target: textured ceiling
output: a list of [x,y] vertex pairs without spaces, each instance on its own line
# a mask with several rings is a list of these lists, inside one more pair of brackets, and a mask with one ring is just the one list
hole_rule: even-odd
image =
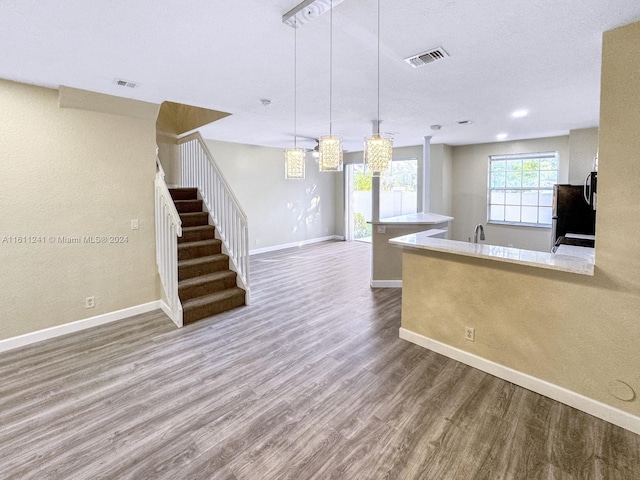
[[[420,144],[424,135],[433,135],[432,142],[456,145],[496,141],[497,133],[508,133],[507,140],[567,134],[570,129],[592,127],[598,124],[602,32],[640,19],[640,1],[630,0],[381,0],[380,113],[383,131],[397,132],[395,146]],[[192,0],[185,2],[166,0],[110,1],[61,0],[57,1],[7,0],[0,2],[0,77],[54,88],[63,85],[153,102],[172,101],[233,113],[202,130],[206,138],[286,148],[293,143],[293,29],[281,23],[281,15],[297,5],[300,0]],[[370,120],[376,118],[376,0],[345,0],[334,9],[333,94],[333,132],[344,136],[346,150],[361,150],[363,136],[371,132]],[[298,124],[299,146],[314,147],[314,138],[329,133],[329,14],[324,15],[298,29]],[[441,45],[451,57],[414,70],[404,58]],[[140,83],[135,89],[114,85],[115,77]],[[516,120],[509,115],[516,109],[528,109],[529,116]],[[273,101],[269,108],[260,104],[263,97]],[[443,125],[437,133],[429,129],[432,124]],[[457,125],[459,120],[472,120],[472,125]]]

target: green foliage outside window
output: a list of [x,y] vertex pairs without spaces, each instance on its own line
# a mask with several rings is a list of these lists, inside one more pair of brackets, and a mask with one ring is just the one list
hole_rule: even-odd
[[372,225],[367,223],[363,214],[356,212],[354,215],[354,238],[357,239],[364,238],[372,236]]

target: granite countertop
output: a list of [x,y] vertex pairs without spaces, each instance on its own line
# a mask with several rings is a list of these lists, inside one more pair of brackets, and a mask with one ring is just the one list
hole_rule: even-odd
[[424,232],[420,232],[390,239],[388,243],[410,249],[434,251],[504,262],[518,264],[591,276],[594,274],[594,263],[593,258],[587,258],[559,253],[551,253],[491,245],[434,238]]
[[417,213],[385,218],[383,218],[375,222],[371,222],[375,225],[382,224],[388,225],[390,224],[401,225],[424,224],[437,224],[447,222],[453,220],[453,217],[432,213],[422,212],[424,213]]
[[566,245],[560,244],[555,253],[557,255],[566,255],[576,257],[580,257],[585,259],[592,263],[595,263],[595,249],[593,248],[580,246]]

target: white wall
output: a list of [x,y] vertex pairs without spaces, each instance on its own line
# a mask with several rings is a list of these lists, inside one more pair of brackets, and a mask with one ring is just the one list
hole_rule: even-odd
[[[155,148],[155,116],[146,119],[70,108],[58,108],[58,91],[0,80],[0,206],[0,319],[0,340],[158,300],[160,291],[155,262],[154,206]],[[121,100],[109,103],[109,109],[120,103],[133,112],[153,110],[147,103]],[[125,237],[124,243],[85,243],[84,236]],[[85,309],[85,297],[95,296],[95,308]],[[139,219],[139,230],[131,231],[131,219]],[[62,239],[81,238],[81,243],[65,243]],[[89,102],[93,97],[85,92],[80,100]],[[30,240],[19,243],[15,238],[25,236]],[[96,96],[98,104],[106,96]]]
[[284,175],[284,154],[282,149],[206,140],[207,145],[246,213],[249,221],[249,249],[254,250],[283,245],[335,235],[336,195],[336,177],[342,173],[319,172],[316,163],[307,158],[306,169],[306,178],[302,180],[285,180]]
[[485,224],[486,244],[505,246],[511,245],[517,248],[542,251],[548,251],[551,247],[551,228],[545,228],[487,224],[487,174],[489,156],[493,155],[555,151],[559,152],[560,170],[559,175],[561,184],[567,182],[569,159],[569,136],[507,142],[503,142],[453,147],[453,175],[452,196],[453,207],[451,227],[452,240],[466,241],[472,236],[476,224]]

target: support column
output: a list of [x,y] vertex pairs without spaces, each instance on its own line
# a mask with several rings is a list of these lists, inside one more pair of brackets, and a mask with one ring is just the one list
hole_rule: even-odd
[[[372,179],[372,222],[377,222],[380,218],[380,177],[375,175]],[[373,134],[378,134],[380,130],[380,126],[381,120],[372,120],[371,122]]]
[[430,195],[431,187],[430,189],[431,171],[430,144],[431,136],[425,136],[423,142],[422,183],[422,189],[420,198],[422,203],[418,210],[426,213],[430,212]]

